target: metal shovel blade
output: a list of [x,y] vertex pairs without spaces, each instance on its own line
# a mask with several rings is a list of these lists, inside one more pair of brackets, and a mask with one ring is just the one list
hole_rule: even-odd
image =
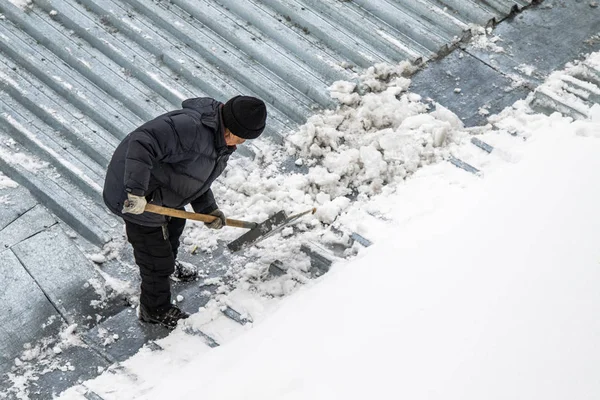
[[259,223],[257,227],[253,228],[238,238],[227,245],[230,250],[234,252],[238,251],[247,246],[263,238],[267,234],[272,231],[274,227],[284,223],[288,217],[284,211],[280,211],[261,223]]

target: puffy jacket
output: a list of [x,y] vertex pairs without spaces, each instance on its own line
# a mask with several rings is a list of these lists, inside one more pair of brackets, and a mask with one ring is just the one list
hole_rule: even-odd
[[210,188],[212,183],[224,170],[230,156],[237,147],[226,145],[221,114],[222,103],[210,98],[194,98],[183,101],[181,109],[164,114],[144,124],[128,135],[120,144],[115,151],[108,167],[103,194],[104,202],[111,211],[129,221],[145,226],[161,226],[166,220],[164,216],[147,212],[139,215],[120,213],[128,193],[145,196],[149,203],[180,209],[190,203],[196,212],[209,213],[217,208],[214,197]]

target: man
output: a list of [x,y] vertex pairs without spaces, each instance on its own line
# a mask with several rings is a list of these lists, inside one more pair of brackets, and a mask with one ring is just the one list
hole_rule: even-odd
[[210,185],[223,171],[231,154],[247,139],[256,139],[264,130],[267,114],[265,103],[257,98],[245,96],[235,96],[224,104],[210,98],[196,98],[185,100],[181,109],[164,114],[144,124],[128,135],[116,149],[108,168],[103,195],[105,203],[112,212],[122,217],[125,221],[127,237],[132,246],[135,260],[140,269],[142,283],[138,317],[141,321],[160,324],[170,329],[176,328],[177,321],[190,316],[171,303],[169,276],[173,275],[184,280],[196,279],[196,270],[186,270],[176,259],[179,241],[185,225],[185,219],[171,218],[143,211],[147,202],[172,208],[182,209],[190,203],[195,212],[217,216],[216,220],[206,225],[210,228],[221,229],[225,222],[225,217],[216,204]]

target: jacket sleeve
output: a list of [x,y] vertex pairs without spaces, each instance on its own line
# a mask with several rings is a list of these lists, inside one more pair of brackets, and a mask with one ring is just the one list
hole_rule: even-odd
[[195,125],[192,119],[184,114],[162,116],[145,124],[130,134],[129,143],[126,155],[124,181],[126,191],[141,196],[146,194],[153,166],[160,162],[168,163],[177,162],[180,156],[195,138]]
[[192,202],[191,205],[195,212],[203,214],[208,214],[217,209],[218,209],[213,193],[211,189],[210,189]]

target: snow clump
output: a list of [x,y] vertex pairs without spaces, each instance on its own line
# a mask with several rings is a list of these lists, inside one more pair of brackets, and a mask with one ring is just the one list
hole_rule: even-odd
[[486,28],[476,25],[470,27],[472,38],[469,44],[475,48],[496,53],[504,53],[505,49],[496,43],[503,40],[498,36],[492,35],[492,28]]
[[[329,195],[333,201],[341,196],[355,197],[359,195],[369,196],[379,193],[383,186],[413,173],[420,167],[443,159],[447,152],[443,148],[452,138],[450,132],[463,127],[459,117],[437,104],[434,112],[428,113],[430,106],[422,101],[420,96],[407,92],[410,80],[399,75],[399,71],[373,66],[363,78],[360,87],[364,94],[353,93],[360,100],[349,102],[345,96],[338,110],[329,110],[312,117],[294,134],[288,138],[288,152],[298,158],[302,158],[310,168],[307,176],[308,186],[303,189],[320,204],[318,196]],[[333,212],[318,213],[326,223],[332,223]],[[328,206],[330,212],[334,208],[342,209],[349,205],[339,202]],[[343,85],[337,81],[336,85],[340,94],[340,88],[353,88],[354,84]]]

